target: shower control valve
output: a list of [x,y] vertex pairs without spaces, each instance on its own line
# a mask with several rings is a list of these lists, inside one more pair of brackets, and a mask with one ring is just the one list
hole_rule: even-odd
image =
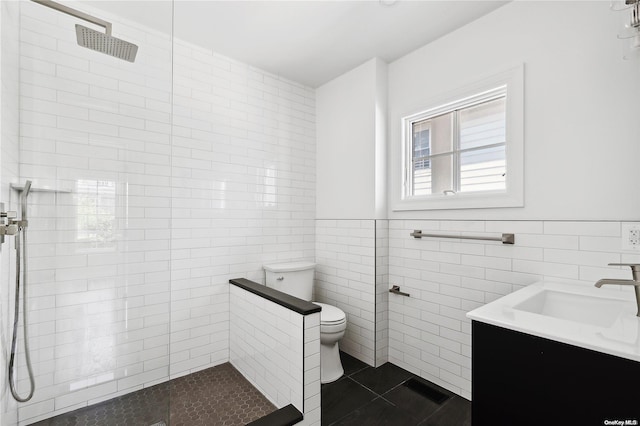
[[[20,224],[14,219],[18,216],[16,211],[0,211],[0,242],[4,242],[4,235],[17,235],[20,229]],[[6,218],[7,223],[4,222]]]
[[4,236],[5,235],[15,235],[17,234],[19,230],[18,225],[12,224],[8,225],[1,225],[0,228],[0,235]]

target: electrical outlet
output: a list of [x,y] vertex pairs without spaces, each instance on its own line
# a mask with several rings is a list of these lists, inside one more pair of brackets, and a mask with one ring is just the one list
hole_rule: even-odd
[[640,251],[640,224],[634,223],[622,223],[622,250],[629,251]]

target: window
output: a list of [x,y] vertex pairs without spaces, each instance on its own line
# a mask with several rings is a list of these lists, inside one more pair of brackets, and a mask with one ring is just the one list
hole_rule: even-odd
[[402,191],[399,202],[395,203],[394,210],[417,210],[461,208],[510,207],[523,205],[522,188],[523,173],[522,112],[522,67],[520,73],[511,71],[486,82],[460,92],[459,96],[425,111],[403,118],[403,146]]
[[407,161],[408,166],[406,191],[408,196],[423,196],[433,194],[452,194],[463,192],[498,190],[505,190],[505,158],[506,118],[505,114],[506,98],[505,88],[501,87],[470,102],[461,103],[449,111],[416,116],[408,121],[411,149],[406,151],[412,155]]

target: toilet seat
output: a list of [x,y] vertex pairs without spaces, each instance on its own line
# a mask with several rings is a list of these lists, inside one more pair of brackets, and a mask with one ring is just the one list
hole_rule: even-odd
[[320,314],[320,321],[321,325],[338,325],[346,322],[346,314],[340,309],[334,306],[325,303],[313,302],[322,308]]
[[340,309],[334,306],[322,303],[314,302],[314,303],[322,308],[320,315],[320,333],[326,337],[330,334],[344,333],[346,329],[346,314]]

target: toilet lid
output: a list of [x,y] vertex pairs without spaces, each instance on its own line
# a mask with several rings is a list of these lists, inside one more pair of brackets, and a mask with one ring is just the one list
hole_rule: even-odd
[[313,302],[322,308],[320,315],[320,321],[325,324],[330,323],[343,322],[346,318],[346,314],[340,309],[334,306],[317,302]]

